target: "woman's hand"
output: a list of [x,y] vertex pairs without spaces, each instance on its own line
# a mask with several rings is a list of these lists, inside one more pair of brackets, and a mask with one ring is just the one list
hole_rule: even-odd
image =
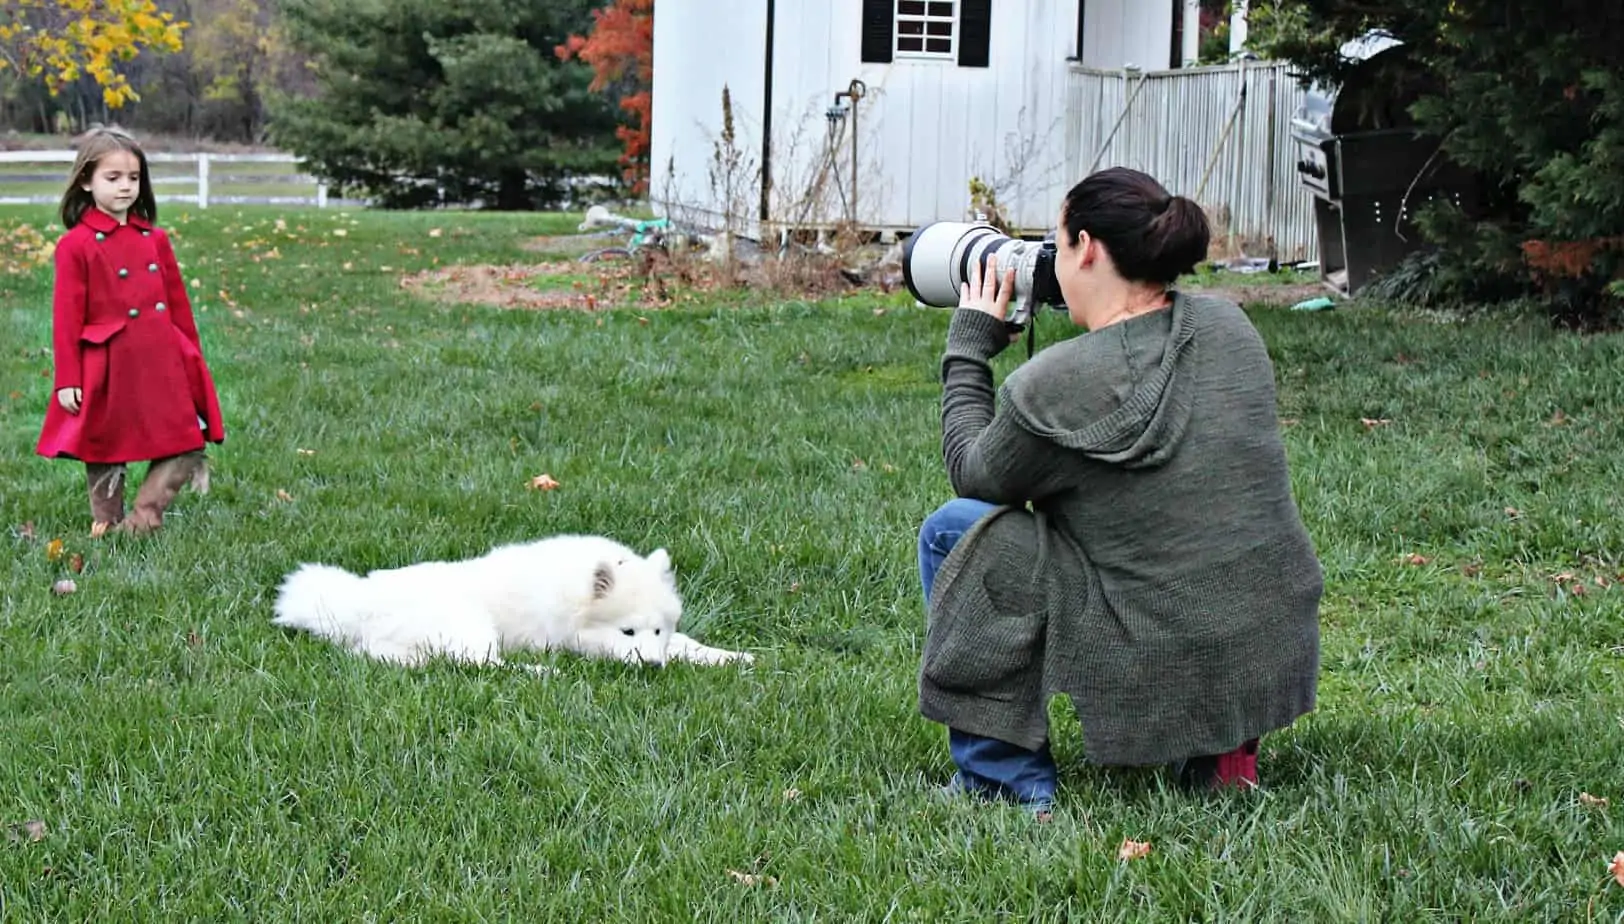
[[959,307],[981,311],[1000,320],[1006,319],[1009,302],[1014,289],[1015,273],[1013,269],[1005,271],[1001,282],[998,277],[997,258],[995,253],[987,258],[987,278],[983,280],[979,260],[971,265],[968,283],[961,283]]
[[70,387],[58,390],[56,396],[59,403],[69,414],[76,415],[79,411],[82,400],[82,392],[80,388]]

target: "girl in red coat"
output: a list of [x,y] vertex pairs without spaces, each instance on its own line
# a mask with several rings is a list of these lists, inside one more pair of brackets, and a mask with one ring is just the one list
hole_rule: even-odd
[[[61,205],[61,219],[68,231],[56,244],[53,310],[54,399],[48,406],[36,452],[46,457],[76,459],[85,464],[94,536],[108,531],[147,532],[161,527],[164,511],[189,480],[200,492],[207,492],[206,442],[223,443],[224,429],[212,377],[205,362],[186,290],[168,236],[156,225],[156,203],[144,153],[131,136],[114,128],[99,128],[84,136]],[[128,518],[125,514],[124,472],[127,462],[151,461]]]

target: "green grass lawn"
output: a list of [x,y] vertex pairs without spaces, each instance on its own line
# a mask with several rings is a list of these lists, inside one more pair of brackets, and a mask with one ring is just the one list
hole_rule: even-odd
[[[1052,822],[933,796],[950,772],[943,730],[916,715],[915,682],[923,616],[915,559],[916,526],[950,492],[939,462],[936,374],[948,313],[873,294],[815,303],[699,299],[670,310],[519,311],[415,299],[400,274],[452,264],[536,262],[528,237],[571,230],[576,217],[408,214],[165,207],[230,427],[206,497],[184,492],[158,537],[90,541],[82,468],[32,455],[49,388],[49,270],[0,245],[0,540],[8,545],[0,607],[0,920],[808,920],[1613,921],[1624,919],[1624,892],[1606,866],[1624,846],[1624,519],[1624,337],[1564,337],[1527,324],[1450,324],[1351,308],[1332,312],[1253,311],[1275,357],[1296,490],[1327,570],[1320,709],[1265,743],[1260,793],[1199,800],[1168,791],[1165,773],[1086,766],[1065,704],[1053,708],[1063,796]],[[276,582],[302,560],[361,569],[482,553],[493,544],[568,531],[606,532],[641,550],[671,549],[696,637],[758,654],[753,669],[641,669],[549,655],[557,674],[441,666],[410,672],[375,664],[267,624]],[[0,210],[0,235],[25,222],[54,236],[48,207]],[[1116,858],[1125,837],[1153,845],[1146,859]],[[1040,344],[1068,334],[1053,313],[1041,323]],[[561,482],[556,491],[526,489],[543,472]],[[72,577],[78,592],[56,597],[52,582]]]

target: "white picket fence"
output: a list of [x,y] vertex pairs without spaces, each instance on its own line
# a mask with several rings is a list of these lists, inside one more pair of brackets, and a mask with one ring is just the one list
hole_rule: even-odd
[[[327,185],[311,176],[299,172],[216,174],[215,165],[254,164],[293,164],[298,162],[296,155],[276,153],[232,154],[166,152],[147,154],[149,164],[189,163],[195,165],[195,176],[153,174],[154,195],[159,203],[174,202],[191,203],[206,209],[212,204],[311,205],[322,208],[332,205],[359,205],[363,203],[330,198]],[[76,156],[73,150],[24,150],[20,151],[0,151],[0,164],[68,165],[50,174],[30,175],[0,171],[0,204],[45,204],[59,201],[60,193],[20,195],[11,194],[6,186],[22,183],[63,182]],[[309,195],[222,195],[212,191],[213,184],[296,185],[314,187]],[[196,187],[192,193],[166,193],[161,188],[188,185]]]
[[1297,175],[1295,144],[1290,135],[1291,120],[1304,95],[1287,63],[1244,61],[1236,64],[1157,71],[1103,70],[1071,66],[1068,90],[1068,176],[1083,176],[1095,169],[1121,165],[1148,172],[1174,193],[1194,198],[1221,220],[1214,233],[1245,242],[1259,242],[1273,236],[1281,260],[1313,259],[1318,247],[1310,193],[1303,187]]

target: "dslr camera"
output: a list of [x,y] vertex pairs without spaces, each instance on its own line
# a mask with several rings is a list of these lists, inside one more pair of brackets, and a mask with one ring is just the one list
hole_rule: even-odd
[[1016,272],[1005,324],[1013,331],[1024,330],[1039,306],[1061,309],[1065,307],[1054,269],[1056,250],[1053,230],[1040,242],[1011,238],[984,221],[938,221],[921,226],[905,241],[902,258],[904,284],[918,302],[935,307],[957,307],[962,283],[969,282],[971,265],[977,265],[984,277],[988,259],[996,253],[999,275],[1012,268]]

